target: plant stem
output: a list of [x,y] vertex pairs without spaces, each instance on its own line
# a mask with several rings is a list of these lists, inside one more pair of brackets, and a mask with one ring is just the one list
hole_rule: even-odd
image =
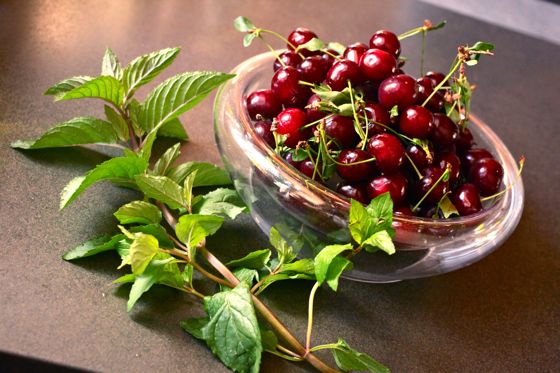
[[311,340],[313,320],[314,297],[317,290],[320,286],[320,282],[316,282],[311,290],[309,298],[308,307],[308,321],[306,337],[306,351],[309,352],[311,347]]
[[434,184],[424,195],[412,209],[413,212],[417,210],[418,209],[420,205],[435,188],[450,172],[450,168],[446,168],[446,169]]
[[[255,308],[260,314],[276,332],[284,340],[304,359],[321,372],[326,373],[337,373],[339,371],[331,367],[314,355],[306,350],[304,346],[298,341],[286,327],[272,312],[266,305],[259,300],[256,296],[252,295],[252,300]],[[230,270],[216,257],[204,247],[200,247],[199,251],[204,258],[233,286],[237,286],[240,282]],[[161,210],[167,223],[174,229],[177,223],[175,218],[164,204],[158,201],[156,203]]]
[[457,69],[461,65],[462,61],[458,59],[444,79],[434,88],[432,92],[426,99],[421,105],[423,108],[438,91],[450,78]]

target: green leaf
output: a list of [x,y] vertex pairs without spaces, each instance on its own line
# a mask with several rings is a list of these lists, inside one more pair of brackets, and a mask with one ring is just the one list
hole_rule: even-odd
[[245,282],[250,288],[253,285],[254,281],[258,281],[259,277],[259,274],[257,270],[253,269],[243,268],[238,268],[233,271],[232,272],[237,279],[241,282]]
[[299,273],[304,274],[315,275],[315,267],[314,260],[309,258],[305,258],[294,262],[281,264],[280,271],[286,273]]
[[133,180],[134,176],[144,172],[147,167],[147,163],[144,159],[137,157],[117,157],[108,160],[100,164],[83,176],[76,177],[69,182],[63,190],[61,194],[60,208],[61,210],[70,204],[77,196],[94,183],[104,180],[110,180],[115,178],[128,179]]
[[255,38],[259,36],[259,34],[255,32],[256,33],[249,33],[243,36],[243,46],[246,47],[250,46]]
[[247,18],[243,16],[238,16],[233,22],[234,27],[237,31],[244,32],[248,32],[252,30],[256,29],[256,26]]
[[122,78],[122,68],[119,61],[117,57],[111,49],[107,48],[104,55],[102,63],[102,68],[101,75],[111,76],[119,80]]
[[156,238],[150,235],[140,233],[136,233],[136,238],[131,244],[129,253],[130,259],[130,265],[131,265],[133,274],[138,275],[142,274],[150,262],[159,250],[159,244]]
[[199,318],[193,318],[181,321],[180,323],[180,327],[197,339],[204,340],[203,330],[209,322],[209,317],[201,317]]
[[130,224],[137,223],[142,224],[159,223],[162,218],[161,210],[156,206],[148,202],[142,201],[134,201],[120,207],[113,215],[119,220],[120,224]]
[[362,242],[362,246],[369,252],[375,251],[378,249],[385,251],[386,253],[390,255],[395,253],[395,247],[391,237],[386,230],[382,230],[375,233]]
[[167,254],[158,253],[148,265],[142,274],[136,276],[130,291],[129,298],[127,305],[127,311],[130,311],[141,296],[150,289],[153,285],[157,283],[176,288],[181,288],[184,282],[181,275],[180,271],[174,258]]
[[177,237],[189,247],[195,247],[205,238],[215,233],[222,225],[224,220],[222,217],[207,215],[188,214],[190,215],[184,215],[180,217],[175,229]]
[[194,181],[196,177],[197,171],[195,170],[194,172],[190,174],[186,177],[184,182],[183,189],[184,197],[186,202],[186,206],[187,210],[192,212],[193,194],[192,189],[193,191],[193,187]]
[[169,148],[158,160],[154,165],[153,170],[154,174],[164,176],[178,157],[180,154],[180,143],[176,143],[176,144]]
[[286,280],[315,280],[315,276],[310,274],[302,273],[277,273],[266,278],[261,285],[255,295],[262,293],[267,287],[276,282]]
[[343,340],[339,339],[336,347],[331,350],[337,366],[344,371],[365,371],[377,373],[390,373],[389,369],[368,355],[357,351],[353,349]]
[[339,278],[344,271],[353,267],[353,265],[351,261],[343,257],[337,256],[332,261],[328,269],[326,276],[326,281],[328,285],[333,291],[337,291]]
[[244,268],[253,269],[259,270],[265,267],[269,260],[271,255],[271,250],[265,249],[251,252],[242,258],[230,261],[226,265],[231,268],[244,267]]
[[398,117],[399,114],[398,109],[398,105],[396,105],[392,107],[389,113],[390,113],[390,118],[394,118]]
[[114,284],[119,284],[128,283],[132,283],[136,280],[136,276],[134,274],[130,273],[129,273],[118,278],[111,283]]
[[473,46],[469,48],[470,50],[477,51],[490,52],[494,50],[495,48],[496,47],[492,44],[487,42],[479,41],[477,41]]
[[169,171],[168,176],[179,184],[182,184],[186,176],[190,174],[196,170],[197,172],[193,187],[218,186],[230,185],[232,182],[227,172],[223,169],[211,163],[199,162],[186,162]]
[[374,233],[374,223],[371,218],[370,218],[366,209],[361,203],[351,198],[351,206],[349,214],[349,222],[348,226],[351,234],[353,238],[360,246],[362,242]]
[[94,255],[105,251],[114,250],[117,243],[125,237],[121,233],[112,237],[107,235],[104,235],[100,237],[86,241],[75,248],[65,253],[62,257],[65,260],[72,260],[86,257]]
[[296,50],[298,52],[305,49],[312,52],[313,51],[319,51],[325,48],[325,44],[321,39],[314,37],[305,43],[298,46]]
[[459,216],[459,213],[454,205],[451,201],[448,195],[445,195],[439,203],[439,208],[443,214],[445,219],[449,218],[454,215]]
[[274,248],[275,248],[277,252],[278,258],[280,264],[293,262],[292,261],[296,258],[296,254],[291,246],[283,238],[275,227],[272,227],[270,231],[269,237],[269,241]]
[[137,88],[148,83],[158,75],[162,71],[172,63],[180,51],[180,48],[168,48],[138,57],[131,62],[123,71],[123,80],[126,96],[130,97]]
[[341,56],[343,55],[346,49],[346,48],[343,44],[336,42],[329,42],[327,45],[327,49],[329,50],[333,50],[339,54]]
[[118,106],[121,104],[124,96],[124,90],[120,82],[112,76],[100,76],[86,82],[79,86],[71,90],[56,96],[55,101],[86,98],[98,98],[114,104]]
[[188,263],[184,266],[184,268],[181,274],[182,278],[186,285],[187,285],[192,288],[192,283],[194,268],[192,264]]
[[44,95],[59,95],[72,90],[75,88],[80,86],[89,81],[95,78],[88,76],[76,76],[78,77],[73,77],[62,81],[47,89],[44,93]]
[[118,139],[111,123],[91,117],[78,117],[65,122],[60,123],[51,128],[41,136],[35,140],[31,140],[23,141],[19,140],[12,143],[10,147],[24,149],[38,149],[45,148],[64,147],[84,144],[103,143],[116,143]]
[[350,232],[355,241],[361,245],[367,239],[377,232],[386,230],[391,236],[393,232],[392,223],[392,216],[393,204],[389,193],[385,193],[374,198],[366,208],[358,201],[352,200],[349,217],[349,225]]
[[178,140],[188,141],[189,137],[182,124],[178,117],[174,119],[167,122],[162,125],[157,134],[159,136],[180,139]]
[[240,214],[247,211],[247,207],[234,189],[219,188],[208,193],[198,200],[193,206],[193,212],[203,215],[218,215],[228,217],[233,220]]
[[122,116],[117,113],[113,108],[107,105],[104,105],[105,114],[107,119],[112,125],[113,129],[117,135],[120,140],[125,141],[129,139],[130,135],[127,123],[125,121]]
[[133,233],[137,233],[139,232],[151,235],[155,237],[158,241],[161,247],[165,247],[170,248],[174,247],[174,243],[170,239],[166,230],[159,224],[148,224],[146,225],[142,225],[129,227],[128,230]]
[[277,347],[278,343],[278,339],[276,335],[273,331],[264,329],[265,328],[261,327],[261,339],[264,350],[275,351]]
[[375,231],[386,230],[389,232],[392,232],[392,228],[391,228],[393,216],[393,203],[389,193],[387,192],[375,197],[366,208],[368,214],[371,219],[373,219],[373,223],[375,224]]
[[209,321],[202,330],[205,341],[215,355],[229,368],[235,371],[245,373],[258,373],[263,349],[261,339],[261,334],[247,284],[241,283],[231,291],[221,292],[205,299],[205,308],[208,314]]
[[[352,250],[353,248],[351,244],[344,245],[330,245],[323,248],[316,256],[314,260],[316,280],[321,284],[326,281],[328,281],[330,285],[336,282],[342,271],[347,265],[343,266],[341,261],[335,258],[343,252]],[[332,289],[336,291],[336,287]]]
[[140,189],[146,196],[160,201],[166,204],[173,209],[177,209],[186,206],[186,202],[184,199],[182,187],[167,177],[163,176],[143,175],[135,176],[135,181]]
[[148,132],[162,124],[174,119],[180,115],[193,107],[201,101],[214,89],[235,75],[216,72],[188,72],[177,75],[163,82],[150,92],[144,103],[141,106],[138,119],[144,130]]

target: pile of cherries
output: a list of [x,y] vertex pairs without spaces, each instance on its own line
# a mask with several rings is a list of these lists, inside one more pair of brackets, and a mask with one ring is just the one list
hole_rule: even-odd
[[[401,50],[400,41],[394,33],[384,30],[375,32],[367,45],[362,43],[349,44],[341,56],[333,50],[312,51],[297,48],[318,36],[306,28],[296,28],[288,37],[288,49],[279,55],[273,66],[274,72],[270,88],[254,91],[246,97],[246,108],[254,123],[254,130],[272,147],[278,149],[273,131],[283,139],[283,158],[305,175],[324,182],[318,173],[315,159],[294,160],[294,149],[306,146],[318,147],[316,125],[321,124],[335,158],[336,170],[341,179],[336,188],[338,193],[366,204],[381,193],[389,192],[394,203],[396,214],[437,218],[443,217],[440,207],[443,198],[448,198],[461,216],[477,213],[482,209],[481,197],[493,196],[500,190],[504,169],[488,150],[475,146],[472,134],[466,126],[459,126],[445,113],[444,98],[449,82],[432,95],[435,87],[445,79],[445,74],[430,71],[418,80],[404,73],[399,58]],[[342,91],[350,85],[363,97],[362,105],[357,108],[363,133],[367,133],[367,143],[363,143],[354,125],[356,116],[345,116],[322,110],[320,97],[311,90],[311,84],[327,84],[334,91]]]

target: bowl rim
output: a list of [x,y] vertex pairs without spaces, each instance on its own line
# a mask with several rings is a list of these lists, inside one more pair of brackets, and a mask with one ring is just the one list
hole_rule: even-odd
[[[289,164],[267,144],[265,140],[255,132],[253,125],[246,108],[244,89],[246,85],[239,82],[244,80],[254,69],[255,64],[261,64],[275,58],[275,54],[278,54],[285,50],[270,51],[255,55],[241,62],[230,72],[237,75],[220,89],[225,90],[229,87],[238,93],[232,96],[243,98],[233,105],[240,115],[239,119],[250,143],[254,144],[261,153],[270,159],[282,174],[288,174],[290,178],[298,181],[311,189],[322,198],[327,198],[346,211],[350,210],[350,199],[302,174]],[[511,180],[513,184],[504,194],[500,196],[488,207],[472,215],[438,219],[418,217],[409,217],[393,213],[393,224],[404,224],[424,225],[432,227],[469,226],[476,225],[483,222],[488,218],[498,213],[505,208],[503,202],[517,190],[523,194],[523,185],[522,178],[515,175]],[[508,148],[493,130],[474,114],[469,114],[471,125],[476,125],[478,132],[482,133],[493,146],[492,150],[497,151],[497,147],[501,149],[500,156],[502,163],[506,161],[512,162],[517,169],[517,164]],[[507,168],[503,167],[505,177]],[[217,96],[218,101],[221,94]]]

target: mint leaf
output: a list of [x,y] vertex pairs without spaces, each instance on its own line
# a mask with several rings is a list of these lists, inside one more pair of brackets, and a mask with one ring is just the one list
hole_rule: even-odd
[[235,190],[231,189],[220,188],[208,193],[198,200],[193,206],[193,212],[203,215],[218,215],[228,217],[233,220],[240,214],[247,211],[247,208]]
[[45,148],[64,147],[84,144],[103,143],[116,143],[118,139],[111,123],[91,117],[79,117],[57,124],[48,130],[41,136],[35,140],[27,140],[25,141],[19,140],[12,143],[10,147],[24,149],[38,149]]
[[487,42],[479,41],[478,41],[471,47],[469,47],[470,50],[477,51],[490,52],[494,50],[495,48],[496,47],[492,44]]
[[351,269],[353,265],[351,261],[343,257],[338,256],[334,258],[329,266],[326,276],[326,281],[329,286],[333,291],[337,291],[339,279],[344,270]]
[[385,230],[392,236],[393,232],[392,223],[392,216],[393,204],[389,193],[385,193],[374,198],[366,208],[359,201],[351,200],[351,206],[349,216],[349,230],[354,240],[361,245],[364,241],[377,232]]
[[256,29],[256,26],[247,18],[243,16],[238,16],[233,22],[234,27],[237,31],[244,32],[248,32],[252,30]]
[[281,272],[283,273],[278,273],[267,277],[263,282],[259,288],[255,295],[262,293],[267,287],[276,282],[286,280],[315,280],[315,276],[305,273],[299,273],[285,272],[287,273]]
[[178,140],[188,141],[189,137],[182,124],[178,117],[174,119],[169,121],[162,125],[158,132],[158,136],[173,138],[180,139]]
[[[314,260],[316,280],[321,284],[326,281],[330,281],[332,283],[339,277],[342,272],[337,271],[342,267],[342,263],[338,260],[334,261],[336,257],[343,252],[353,250],[351,243],[344,245],[330,245],[323,248],[316,256]],[[336,291],[336,288],[332,289]]]
[[258,373],[263,349],[261,339],[261,334],[248,287],[245,283],[241,283],[231,291],[221,292],[209,297],[206,297],[204,301],[209,320],[202,332],[205,341],[215,355],[229,368],[238,372]]
[[184,182],[183,189],[184,196],[186,203],[186,207],[188,211],[192,213],[193,194],[192,190],[197,171],[195,170],[194,172],[190,174],[186,177]]
[[180,154],[180,143],[176,143],[176,144],[169,148],[158,160],[155,164],[153,168],[154,174],[164,176],[178,157]]
[[129,65],[125,67],[122,78],[125,91],[127,97],[130,97],[138,87],[148,83],[158,75],[162,71],[172,63],[180,51],[180,48],[168,48],[138,57],[132,61]]
[[190,214],[181,216],[179,219],[175,229],[177,237],[189,247],[195,247],[205,238],[216,233],[223,223],[224,219],[218,216]]
[[189,72],[177,75],[163,82],[150,92],[144,103],[141,106],[138,119],[144,130],[148,132],[162,124],[174,119],[194,106],[204,99],[211,91],[226,81],[232,78],[235,75],[216,72]]
[[111,76],[119,80],[122,78],[122,70],[121,66],[117,57],[111,49],[107,48],[104,55],[102,63],[102,68],[101,75]]
[[100,164],[83,176],[80,176],[73,179],[66,185],[61,194],[60,208],[61,210],[70,204],[77,196],[94,183],[104,180],[123,179],[133,180],[134,176],[143,172],[147,167],[147,162],[141,158],[137,157],[116,157],[108,160]]
[[377,373],[390,373],[389,369],[368,355],[357,351],[353,349],[343,340],[339,339],[337,343],[337,347],[332,349],[333,356],[338,367],[344,371],[365,371]]
[[61,258],[67,261],[86,257],[94,255],[103,252],[115,249],[117,243],[125,237],[121,233],[112,237],[107,235],[104,235],[100,237],[86,241],[75,248],[65,253]]
[[211,163],[199,162],[188,162],[180,165],[175,168],[170,170],[167,176],[169,177],[179,184],[182,184],[186,176],[197,170],[197,174],[192,187],[217,186],[230,185],[232,182],[227,172],[223,169]]
[[135,233],[136,237],[130,246],[129,253],[130,263],[133,274],[138,275],[143,273],[149,263],[158,252],[159,250],[159,244],[156,238],[150,235],[139,233]]
[[305,43],[298,46],[296,50],[298,52],[305,49],[309,51],[319,51],[325,48],[325,44],[321,39],[314,37]]
[[259,277],[259,275],[258,271],[254,269],[244,268],[238,268],[233,271],[232,272],[237,279],[241,282],[245,282],[250,288],[253,285],[254,281],[258,281]]
[[80,86],[95,78],[88,76],[76,76],[62,81],[47,89],[44,93],[44,95],[59,95],[72,90],[73,89]]
[[55,101],[86,98],[98,98],[119,106],[122,103],[124,95],[124,90],[120,82],[112,76],[100,76],[85,82],[81,85],[69,91],[60,94],[55,97]]
[[329,50],[333,50],[337,53],[342,56],[344,53],[346,49],[346,47],[342,44],[338,42],[329,42],[326,48]]
[[259,270],[265,267],[269,260],[271,255],[271,250],[265,249],[261,250],[254,251],[239,259],[233,260],[227,263],[226,265],[231,268],[244,267],[244,268],[253,269]]
[[443,214],[445,219],[449,218],[454,215],[459,216],[459,213],[454,205],[451,201],[448,195],[445,195],[439,203],[438,208],[439,206],[439,208]]
[[162,218],[161,210],[156,206],[148,202],[142,201],[134,201],[120,207],[113,215],[119,220],[120,224],[131,224],[135,223],[144,224],[159,223]]
[[275,351],[277,347],[278,343],[278,339],[276,335],[273,331],[264,329],[265,328],[261,327],[261,339],[263,347],[263,349],[270,351]]
[[130,135],[127,123],[125,121],[122,116],[117,113],[113,108],[107,105],[104,105],[104,109],[107,120],[112,124],[113,129],[117,135],[120,140],[125,141],[129,139]]
[[259,36],[258,33],[254,32],[255,33],[250,33],[246,34],[243,38],[243,46],[246,47],[250,46],[255,38]]
[[351,206],[349,214],[349,221],[348,226],[353,239],[359,244],[361,245],[361,243],[374,233],[374,228],[375,222],[371,218],[368,213],[368,212],[361,202],[351,199]]
[[180,327],[197,339],[204,340],[203,330],[209,322],[209,317],[201,317],[199,318],[193,318],[181,321],[180,323]]
[[382,230],[375,233],[369,237],[364,241],[360,244],[365,248],[366,251],[371,252],[375,251],[378,249],[385,251],[386,253],[390,255],[395,253],[395,247],[391,237],[386,230]]
[[280,271],[286,273],[293,273],[291,274],[297,273],[304,274],[315,275],[315,265],[314,260],[309,258],[304,258],[306,259],[301,259],[297,261],[289,263],[285,263],[280,266]]
[[145,225],[142,225],[130,227],[127,229],[132,233],[139,233],[137,232],[148,234],[154,236],[158,241],[161,247],[165,247],[170,248],[174,247],[174,244],[169,237],[167,231],[159,224],[149,224]]
[[283,238],[275,227],[272,227],[270,231],[269,237],[269,241],[274,248],[277,250],[278,260],[280,264],[292,262],[296,258],[296,254],[293,249]]
[[393,212],[393,203],[389,193],[387,192],[375,197],[366,208],[368,215],[372,218],[374,223],[376,226],[376,231],[385,230],[392,231],[391,224],[392,226]]
[[186,202],[184,199],[182,187],[169,178],[163,176],[143,175],[145,174],[135,176],[135,181],[140,189],[147,197],[159,200],[173,209],[177,209],[186,206]]

